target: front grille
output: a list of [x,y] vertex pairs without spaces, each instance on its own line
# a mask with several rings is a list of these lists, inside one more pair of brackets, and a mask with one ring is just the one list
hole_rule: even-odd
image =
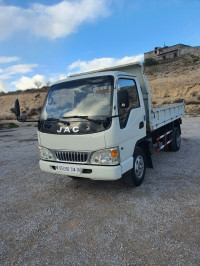
[[88,161],[88,157],[89,157],[87,152],[82,152],[66,151],[55,151],[55,154],[58,161],[74,163],[87,163]]

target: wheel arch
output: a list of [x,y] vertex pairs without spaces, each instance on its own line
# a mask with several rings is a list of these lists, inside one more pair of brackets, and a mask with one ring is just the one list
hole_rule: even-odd
[[153,168],[152,156],[151,156],[153,152],[153,145],[152,140],[150,137],[149,139],[143,138],[145,139],[138,140],[135,146],[136,147],[134,148],[139,147],[144,151],[146,159],[147,167],[149,168]]

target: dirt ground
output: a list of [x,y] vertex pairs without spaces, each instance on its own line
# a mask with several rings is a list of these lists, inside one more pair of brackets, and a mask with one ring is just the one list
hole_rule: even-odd
[[68,177],[41,172],[38,165],[37,142],[37,128],[33,126],[0,130],[0,248],[0,265],[200,265],[200,185],[200,117],[184,118],[182,128],[182,146],[178,153],[168,152],[154,153],[153,157],[154,169],[147,169],[145,182],[138,188],[129,188],[120,181],[112,182],[105,182],[86,180],[73,180]]

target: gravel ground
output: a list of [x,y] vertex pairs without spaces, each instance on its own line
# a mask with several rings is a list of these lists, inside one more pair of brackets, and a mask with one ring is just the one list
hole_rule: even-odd
[[7,265],[144,265],[200,265],[200,235],[200,207],[200,117],[194,118],[184,118],[182,128],[182,146],[180,151],[176,153],[168,152],[153,153],[154,169],[147,169],[145,182],[138,188],[129,188],[120,181],[112,182],[105,182],[86,180],[73,180],[65,176],[48,174],[40,171],[38,163],[36,126],[0,130],[0,247],[0,265]]

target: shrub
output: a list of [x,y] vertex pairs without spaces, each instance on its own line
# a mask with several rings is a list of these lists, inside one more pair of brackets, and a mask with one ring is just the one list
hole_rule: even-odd
[[194,97],[197,95],[197,92],[194,92],[191,94],[193,98]]
[[29,116],[33,116],[38,114],[38,112],[36,108],[34,108],[30,110],[29,115]]
[[14,123],[9,123],[5,122],[5,123],[0,124],[0,129],[7,128],[17,128],[20,126]]
[[186,105],[194,105],[199,104],[199,102],[194,100],[189,100],[191,101],[187,100],[185,102]]
[[164,101],[163,104],[171,104],[171,101]]
[[199,61],[199,56],[195,56],[192,61],[194,63],[198,61]]
[[3,120],[13,120],[15,118],[12,116],[7,115],[9,116],[5,116]]
[[147,58],[146,60],[145,58],[144,65],[145,66],[149,66],[158,65],[159,64],[158,61],[154,60],[156,59],[151,58]]
[[176,99],[172,102],[175,103],[182,103],[183,101],[184,100],[179,98],[177,99]]
[[37,109],[38,113],[40,113],[42,109],[42,107],[38,107]]
[[11,108],[10,109],[11,113],[15,114],[15,108],[13,107]]
[[35,95],[35,98],[41,97],[40,96],[39,92],[38,94]]
[[18,128],[19,126],[17,124],[13,123],[9,123],[9,128]]

